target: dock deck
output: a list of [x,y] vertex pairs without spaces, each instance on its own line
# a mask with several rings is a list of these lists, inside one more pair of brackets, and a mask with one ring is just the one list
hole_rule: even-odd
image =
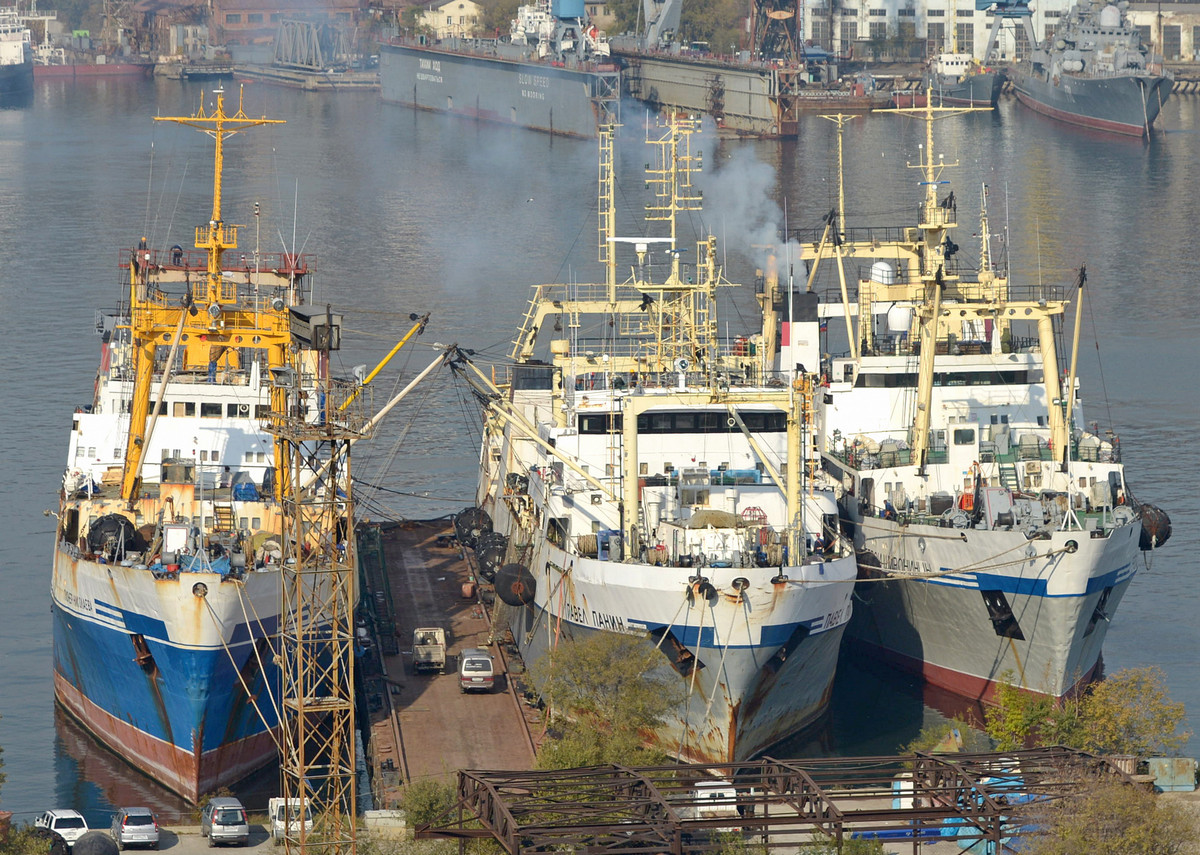
[[[450,521],[407,522],[381,530],[383,563],[394,625],[395,645],[381,644],[386,703],[372,711],[371,760],[375,774],[378,808],[397,807],[401,788],[406,782],[440,778],[451,782],[459,769],[496,769],[523,770],[533,768],[535,738],[541,729],[541,714],[523,701],[510,678],[521,671],[520,661],[511,662],[503,644],[488,644],[493,637],[492,613],[480,595],[472,569],[462,555]],[[497,681],[491,694],[460,693],[457,676],[458,652],[471,647],[487,648],[495,658]],[[417,626],[440,626],[446,631],[448,654],[445,674],[412,673],[411,638]],[[498,643],[505,636],[505,627],[497,627],[493,636]]]

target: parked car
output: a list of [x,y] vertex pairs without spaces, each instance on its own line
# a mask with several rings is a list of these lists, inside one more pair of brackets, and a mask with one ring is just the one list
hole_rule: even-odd
[[208,800],[201,813],[201,836],[207,838],[210,847],[220,843],[234,843],[244,846],[249,842],[249,826],[245,810],[238,799],[230,797],[216,797]]
[[85,819],[79,812],[69,809],[56,809],[46,811],[35,819],[34,824],[36,828],[45,829],[62,837],[69,847],[73,847],[75,841],[89,830]]
[[155,817],[148,807],[129,807],[119,809],[114,815],[110,831],[120,850],[124,849],[128,846],[145,846],[157,850],[159,843],[159,828]]
[[460,655],[459,674],[460,692],[475,691],[490,692],[493,688],[495,680],[493,658],[486,650],[478,648],[466,648]]
[[[298,837],[302,829],[305,833],[312,832],[313,822],[311,804],[299,798],[287,799],[276,797],[269,799],[270,831],[275,845],[281,845],[285,836]],[[301,807],[303,803],[303,819],[301,819]]]
[[77,840],[88,833],[88,820],[83,819],[83,814],[69,809],[59,809],[59,811],[48,811],[33,821],[36,828],[52,831],[67,842],[68,847],[72,847]]

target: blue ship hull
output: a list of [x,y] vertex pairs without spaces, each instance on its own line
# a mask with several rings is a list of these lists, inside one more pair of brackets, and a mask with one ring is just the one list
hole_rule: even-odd
[[[95,586],[94,570],[110,568],[60,551],[55,571],[73,563],[69,574],[57,572],[52,606],[56,698],[66,711],[133,765],[192,802],[239,779],[270,761],[276,754],[274,735],[279,678],[270,638],[277,630],[277,607],[268,614],[257,613],[248,602],[243,613],[241,598],[262,603],[278,599],[279,573],[250,573],[245,581],[223,580],[217,574],[177,574],[177,578],[156,578],[145,568],[119,567],[114,579],[105,579],[109,592]],[[116,602],[146,603],[148,590],[159,595],[159,601],[180,603],[174,614],[117,606]],[[205,597],[196,596],[192,589],[201,582],[212,591]],[[220,592],[227,586],[241,586],[243,591]]]

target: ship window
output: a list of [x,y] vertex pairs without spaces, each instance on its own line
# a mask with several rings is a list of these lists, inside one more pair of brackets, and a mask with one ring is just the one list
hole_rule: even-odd
[[214,403],[206,402],[201,404],[200,413],[201,417],[210,418],[221,418],[223,409],[221,403]]
[[241,24],[241,15],[236,13],[230,13],[225,15],[225,24]]
[[565,517],[559,518],[550,518],[548,522],[547,531],[547,539],[556,546],[563,547],[566,543],[569,532],[569,518]]
[[200,462],[208,462],[208,450],[200,450]]
[[255,417],[259,419],[266,419],[270,417],[272,411],[270,404],[259,404],[255,406]]
[[94,459],[96,456],[96,447],[88,447],[88,456]]
[[253,462],[254,458],[254,452],[248,451],[244,453],[243,460],[248,463]]
[[954,445],[970,445],[974,443],[975,439],[975,431],[972,427],[968,429],[955,429],[953,433]]
[[244,531],[248,529],[249,518],[243,517],[239,519],[239,528]]
[[186,402],[178,401],[174,403],[173,415],[177,417],[190,417],[195,415],[195,402]]
[[265,462],[265,452],[257,452],[257,462],[261,463]]
[[210,460],[213,462],[220,462],[220,454],[218,450],[213,450],[210,455]]
[[252,24],[257,23],[263,23],[263,17],[262,13],[247,13],[247,22]]
[[251,524],[252,528],[256,530],[261,529],[261,518],[257,517],[251,517]]

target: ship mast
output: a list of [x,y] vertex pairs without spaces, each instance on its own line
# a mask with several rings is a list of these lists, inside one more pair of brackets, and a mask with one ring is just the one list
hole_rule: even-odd
[[[284,319],[262,316],[255,300],[239,300],[237,282],[224,280],[220,269],[223,252],[237,246],[237,226],[227,226],[221,220],[221,197],[224,138],[259,125],[284,123],[280,120],[247,118],[240,103],[237,113],[229,117],[224,111],[223,90],[216,90],[216,109],[207,114],[203,107],[192,117],[155,117],[155,121],[167,121],[199,129],[215,139],[212,217],[208,225],[196,228],[195,247],[207,250],[208,261],[205,281],[188,284],[187,292],[176,304],[152,281],[156,260],[143,238],[130,263],[130,300],[132,348],[134,355],[134,385],[121,488],[121,498],[132,503],[140,493],[141,472],[153,425],[149,418],[151,388],[158,345],[172,344],[172,358],[183,341],[194,360],[200,360],[199,349],[231,344],[236,333],[252,332],[258,339],[255,346],[266,349],[270,366],[284,365],[288,336]],[[171,372],[171,364],[164,367],[164,378]],[[277,448],[276,463],[281,459]]]

